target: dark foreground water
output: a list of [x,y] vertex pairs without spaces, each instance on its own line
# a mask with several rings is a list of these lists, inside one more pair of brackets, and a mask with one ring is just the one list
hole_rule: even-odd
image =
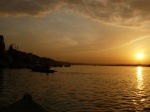
[[13,70],[6,69],[0,70],[0,106],[5,106],[10,104],[16,101],[21,99],[24,93],[28,93],[32,94],[34,100],[47,110],[50,112],[83,112],[81,111],[88,112],[105,112],[105,111],[109,112],[114,111],[114,112],[125,111],[150,111],[150,68],[146,67],[120,67],[98,66],[70,66],[72,67],[55,68],[51,68],[58,71],[58,72],[51,74],[33,72],[27,69],[11,69]]

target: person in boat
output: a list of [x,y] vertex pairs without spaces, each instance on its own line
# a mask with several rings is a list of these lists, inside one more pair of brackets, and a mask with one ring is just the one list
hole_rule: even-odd
[[1,112],[48,112],[45,110],[38,104],[34,101],[33,102],[31,94],[25,94],[22,99],[14,103],[9,105],[9,106],[2,110],[4,111]]

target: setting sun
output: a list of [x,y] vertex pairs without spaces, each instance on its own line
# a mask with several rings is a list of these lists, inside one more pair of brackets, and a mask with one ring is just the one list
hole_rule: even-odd
[[137,56],[138,59],[142,59],[143,58],[143,54],[142,53],[138,53]]

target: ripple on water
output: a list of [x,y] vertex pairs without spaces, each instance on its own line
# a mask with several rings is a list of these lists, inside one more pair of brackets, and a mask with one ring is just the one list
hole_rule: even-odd
[[[51,74],[47,75],[42,73],[32,72],[26,69],[14,70],[4,70],[2,76],[0,76],[0,105],[7,105],[10,103],[20,99],[24,93],[28,92],[32,94],[35,101],[42,105],[45,109],[51,112],[78,112],[82,111],[91,112],[97,112],[95,111],[103,112],[114,111],[112,112],[121,111],[133,112],[140,111],[150,111],[150,80],[149,82],[150,74],[149,76],[150,70],[147,68],[142,68],[142,82],[138,82],[137,67],[105,67],[83,66],[73,66],[69,68],[56,68],[58,72]],[[138,84],[143,84],[142,88],[139,88]]]

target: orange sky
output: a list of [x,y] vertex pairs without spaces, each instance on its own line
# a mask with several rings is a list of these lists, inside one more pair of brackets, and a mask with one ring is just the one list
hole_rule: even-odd
[[[150,64],[150,51],[149,46],[150,38],[149,21],[150,16],[149,12],[150,8],[150,0],[53,0],[14,0],[6,0],[4,1],[0,1],[0,34],[4,35],[5,41],[7,48],[11,43],[15,43],[19,46],[19,50],[27,52],[31,52],[40,56],[48,57],[60,61],[64,61],[84,63],[108,63],[112,64],[125,63],[137,63]],[[140,52],[144,54],[144,58],[140,60],[135,55]]]

